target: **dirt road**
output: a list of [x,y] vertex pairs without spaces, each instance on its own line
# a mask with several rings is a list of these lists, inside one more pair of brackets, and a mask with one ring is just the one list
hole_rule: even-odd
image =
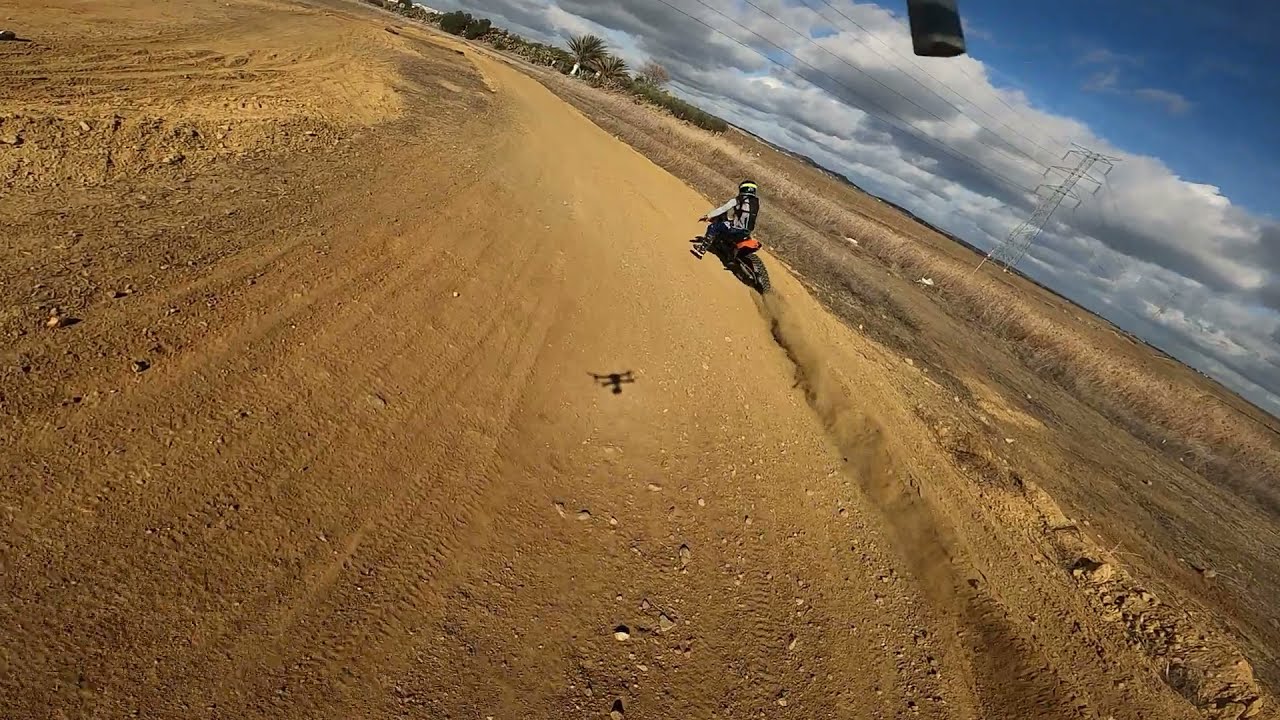
[[[979,569],[965,545],[992,528],[957,530],[970,516],[920,484],[945,471],[921,428],[888,406],[865,342],[825,316],[776,262],[778,297],[766,303],[686,246],[708,201],[593,125],[530,79],[490,57],[434,37],[361,6],[239,2],[194,14],[194,6],[21,4],[37,43],[9,52],[4,109],[5,216],[19,218],[4,267],[6,307],[0,502],[0,715],[7,717],[334,718],[702,717],[1179,718],[1196,714],[1105,626],[1026,557]],[[592,376],[617,373],[634,381],[611,386]]]

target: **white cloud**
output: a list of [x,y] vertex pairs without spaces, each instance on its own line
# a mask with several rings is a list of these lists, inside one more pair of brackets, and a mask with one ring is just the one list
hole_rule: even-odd
[[1085,91],[1094,92],[1104,92],[1116,90],[1119,78],[1119,70],[1113,67],[1106,70],[1095,73],[1086,80],[1082,87]]
[[1185,97],[1177,93],[1171,91],[1153,88],[1139,88],[1133,91],[1135,96],[1141,99],[1161,105],[1172,115],[1179,115],[1184,114],[1190,110],[1192,106],[1191,102]]
[[1170,115],[1183,115],[1190,111],[1194,105],[1189,99],[1178,93],[1165,89],[1149,87],[1126,87],[1121,81],[1121,66],[1136,66],[1142,64],[1142,59],[1114,52],[1104,48],[1096,48],[1087,52],[1079,58],[1078,64],[1103,67],[1090,75],[1081,86],[1082,91],[1097,93],[1105,93],[1131,96],[1148,103],[1158,105]]

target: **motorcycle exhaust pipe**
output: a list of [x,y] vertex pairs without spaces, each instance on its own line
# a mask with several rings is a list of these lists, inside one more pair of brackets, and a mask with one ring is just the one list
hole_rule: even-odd
[[908,18],[912,37],[914,53],[919,56],[934,57],[954,57],[965,53],[966,49],[962,27],[955,0],[907,0]]

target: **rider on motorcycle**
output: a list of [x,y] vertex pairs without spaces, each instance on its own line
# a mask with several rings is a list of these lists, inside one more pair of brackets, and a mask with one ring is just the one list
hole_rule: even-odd
[[757,186],[752,180],[745,180],[739,185],[738,194],[723,205],[705,214],[698,220],[710,223],[706,231],[705,238],[707,244],[711,244],[723,237],[724,241],[733,243],[738,255],[744,255],[759,249],[762,245],[751,236],[759,214],[760,202],[757,193]]

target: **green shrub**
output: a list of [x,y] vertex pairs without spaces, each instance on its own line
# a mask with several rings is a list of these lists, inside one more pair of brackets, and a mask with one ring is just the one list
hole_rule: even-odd
[[440,26],[442,30],[451,34],[458,35],[462,34],[473,21],[472,15],[461,11],[454,11],[443,15],[440,20]]
[[487,18],[480,18],[471,20],[466,26],[463,35],[467,39],[472,40],[476,39],[485,34],[491,29],[492,25],[491,21]]
[[729,126],[724,120],[708,113],[693,105],[674,96],[658,87],[646,82],[632,82],[628,90],[637,97],[649,103],[666,109],[670,114],[678,119],[689,122],[700,128],[716,133],[725,132]]

